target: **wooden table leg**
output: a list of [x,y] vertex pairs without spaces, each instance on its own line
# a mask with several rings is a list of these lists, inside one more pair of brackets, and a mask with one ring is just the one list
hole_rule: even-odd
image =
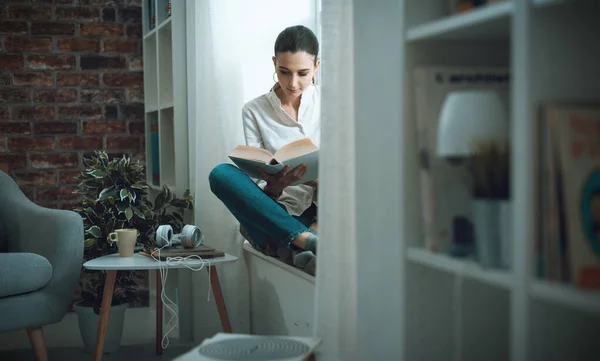
[[94,361],[101,361],[103,354],[103,350],[107,327],[111,306],[117,272],[117,270],[106,271],[106,278],[103,292],[103,296],[97,332],[96,344],[94,354]]
[[163,313],[162,290],[162,283],[161,274],[160,270],[156,270],[156,341],[156,355],[162,355],[163,353],[162,343],[163,333],[162,326],[163,328]]
[[232,333],[232,330],[228,316],[224,299],[222,292],[217,270],[215,266],[210,266],[206,269],[209,272],[211,285],[215,299],[220,319],[222,324],[223,330],[226,333]]

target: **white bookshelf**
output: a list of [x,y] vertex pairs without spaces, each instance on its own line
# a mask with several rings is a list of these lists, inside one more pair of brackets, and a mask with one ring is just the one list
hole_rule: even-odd
[[[144,0],[143,4],[144,80],[146,127],[146,160],[148,184],[157,189],[164,184],[179,194],[189,187],[188,137],[187,92],[186,41],[186,1],[171,1],[171,14],[169,15],[166,8],[168,0]],[[155,26],[150,26],[150,13],[155,14]],[[158,142],[153,141],[153,129],[157,129]],[[158,172],[155,162],[158,157]],[[148,8],[152,5],[153,9]]]
[[[535,197],[535,114],[540,103],[562,99],[600,99],[600,83],[595,75],[600,59],[600,47],[596,38],[600,33],[600,2],[589,0],[506,0],[460,14],[450,14],[450,0],[401,0],[402,28],[401,55],[403,70],[402,108],[403,154],[403,198],[406,287],[406,360],[449,360],[460,361],[479,360],[518,361],[541,360],[600,360],[600,343],[585,334],[600,328],[600,292],[583,290],[567,284],[553,283],[536,277],[534,271],[534,241],[537,236],[537,219]],[[430,252],[424,248],[420,200],[420,182],[417,162],[414,155],[417,151],[413,70],[420,65],[478,66],[506,66],[511,70],[510,105],[512,153],[512,231],[513,269],[484,269],[471,259],[453,258],[445,254]]]

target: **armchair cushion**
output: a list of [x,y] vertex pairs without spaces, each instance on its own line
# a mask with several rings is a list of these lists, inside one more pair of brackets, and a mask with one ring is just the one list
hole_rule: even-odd
[[38,254],[32,253],[21,252],[17,253],[0,253],[0,298],[22,294],[43,288],[49,282],[52,277],[53,270],[52,266],[46,258]]

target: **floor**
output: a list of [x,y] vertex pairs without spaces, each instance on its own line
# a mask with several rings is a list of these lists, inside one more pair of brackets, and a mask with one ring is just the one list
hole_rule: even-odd
[[[171,346],[164,351],[162,356],[155,355],[155,347],[153,343],[148,345],[122,346],[119,350],[112,354],[108,354],[103,357],[102,361],[157,361],[172,360],[185,352],[189,351],[190,347],[175,346]],[[94,357],[80,348],[54,348],[48,350],[48,361],[92,361]],[[0,360],[5,361],[36,361],[32,350],[28,349],[27,350],[5,351],[0,351]]]

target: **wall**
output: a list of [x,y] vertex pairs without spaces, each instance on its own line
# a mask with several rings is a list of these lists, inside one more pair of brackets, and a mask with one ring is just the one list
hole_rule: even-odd
[[[113,155],[127,154],[144,162],[145,152],[143,134],[143,72],[141,31],[141,0],[45,0],[27,1],[9,0],[0,2],[0,163],[9,162],[10,172],[30,199],[42,206],[71,209],[76,201],[72,193],[75,175],[83,169],[82,156],[102,148]],[[152,303],[150,308],[128,310],[123,338],[123,344],[151,342],[154,335]],[[81,345],[75,314],[68,314],[63,321],[48,328],[46,334],[48,347]],[[25,332],[0,334],[0,349],[29,347]]]
[[74,177],[82,168],[82,156],[98,149],[104,149],[113,154],[127,154],[143,160],[144,155],[143,122],[143,70],[141,46],[141,0],[47,0],[43,1],[4,1],[0,9],[0,162],[8,162],[12,173],[30,199],[41,205],[57,208],[71,208],[75,200],[72,194]]

